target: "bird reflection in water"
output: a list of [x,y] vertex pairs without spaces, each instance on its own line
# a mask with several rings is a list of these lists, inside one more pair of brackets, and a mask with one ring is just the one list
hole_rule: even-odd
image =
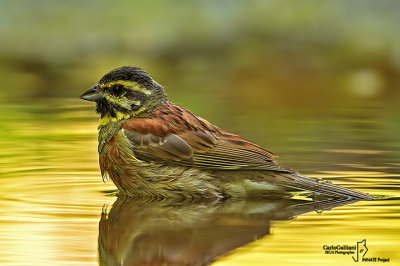
[[99,252],[99,265],[204,265],[212,262],[217,257],[245,244],[270,234],[271,220],[288,220],[298,215],[313,211],[325,210],[355,202],[354,200],[333,200],[313,201],[290,199],[255,201],[241,201],[229,200],[214,202],[188,203],[164,201],[153,201],[124,197],[118,197],[111,209],[103,208],[99,226],[98,252]]

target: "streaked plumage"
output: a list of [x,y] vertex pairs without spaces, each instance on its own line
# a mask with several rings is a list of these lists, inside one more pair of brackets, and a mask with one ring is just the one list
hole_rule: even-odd
[[109,176],[122,194],[133,196],[165,198],[192,198],[197,199],[208,198],[245,197],[276,197],[289,196],[288,191],[307,190],[327,196],[373,199],[369,195],[315,179],[304,177],[292,170],[281,166],[272,160],[275,155],[252,142],[217,127],[182,107],[168,101],[164,88],[152,79],[150,75],[141,69],[134,67],[122,67],[109,72],[93,87],[84,93],[80,98],[97,102],[96,110],[101,116],[99,128],[99,148],[100,166],[103,178]]

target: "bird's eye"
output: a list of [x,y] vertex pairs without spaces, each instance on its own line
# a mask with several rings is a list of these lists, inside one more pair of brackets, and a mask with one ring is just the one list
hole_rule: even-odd
[[112,87],[110,91],[112,95],[116,96],[120,96],[122,93],[124,89],[123,85],[116,85]]

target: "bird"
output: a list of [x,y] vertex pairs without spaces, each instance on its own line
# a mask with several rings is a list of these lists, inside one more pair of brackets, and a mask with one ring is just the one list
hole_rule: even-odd
[[111,178],[118,190],[118,194],[132,197],[162,199],[199,200],[221,200],[229,198],[284,198],[303,193],[314,199],[322,197],[370,200],[376,199],[368,194],[333,184],[327,180],[303,176],[293,169],[279,165],[274,159],[277,155],[252,142],[226,130],[222,129],[182,107],[169,101],[164,87],[155,81],[151,75],[139,67],[123,66],[110,71],[106,74],[93,86],[81,95],[81,99],[96,103],[96,111],[100,116],[98,131],[98,148],[100,169],[103,181]]

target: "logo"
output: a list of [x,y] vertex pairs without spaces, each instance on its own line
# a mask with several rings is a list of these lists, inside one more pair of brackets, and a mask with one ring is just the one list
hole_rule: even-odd
[[362,262],[390,262],[390,258],[374,257],[366,257],[367,251],[368,253],[367,242],[365,238],[364,240],[360,241],[353,245],[339,245],[341,244],[333,245],[334,244],[328,245],[323,245],[323,249],[325,254],[330,255],[352,255],[352,257],[353,261],[357,263]]
[[368,250],[367,246],[366,245],[366,239],[362,240],[364,241],[358,242],[357,243],[357,254],[356,258],[352,257],[355,262],[358,262],[359,260],[359,255],[363,254],[362,255],[362,257],[364,257]]

